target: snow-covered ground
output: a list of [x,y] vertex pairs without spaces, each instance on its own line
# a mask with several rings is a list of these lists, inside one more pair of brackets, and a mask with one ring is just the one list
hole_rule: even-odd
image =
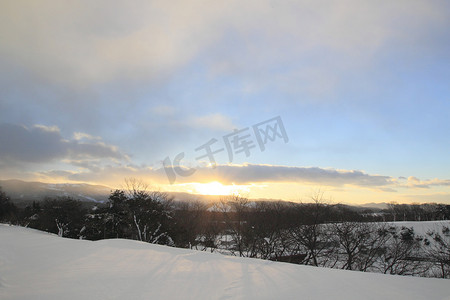
[[441,233],[443,226],[450,227],[450,221],[446,220],[442,221],[407,221],[389,222],[387,223],[401,228],[402,227],[413,228],[415,234],[423,237],[427,237],[427,233],[430,232],[437,232]]
[[328,269],[251,259],[232,257],[222,255],[155,245],[129,240],[106,240],[93,242],[60,238],[54,235],[30,229],[5,225],[0,225],[0,299],[165,299],[425,299],[450,299],[450,281],[442,279],[416,278]]

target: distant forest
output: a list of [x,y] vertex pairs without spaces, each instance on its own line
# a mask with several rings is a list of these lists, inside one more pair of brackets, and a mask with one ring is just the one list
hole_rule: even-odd
[[438,204],[391,204],[384,210],[361,209],[345,205],[325,203],[321,192],[311,197],[311,203],[274,202],[264,201],[254,202],[237,194],[224,197],[221,201],[209,205],[198,201],[174,201],[166,193],[149,191],[137,182],[132,182],[126,190],[114,190],[106,203],[87,203],[68,197],[48,198],[41,202],[33,202],[25,207],[17,207],[4,192],[0,191],[0,222],[29,227],[57,234],[62,237],[93,240],[116,238],[132,239],[152,243],[248,257],[335,268],[403,275],[450,278],[450,229],[447,222],[436,222],[436,226],[423,235],[416,234],[413,227],[393,225],[392,221],[441,221],[450,219],[450,205]]

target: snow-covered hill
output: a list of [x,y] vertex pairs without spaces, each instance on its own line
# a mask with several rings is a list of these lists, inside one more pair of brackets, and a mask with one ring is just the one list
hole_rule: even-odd
[[238,258],[155,245],[129,240],[82,241],[60,238],[54,235],[30,229],[5,225],[0,225],[0,299],[197,299],[450,299],[450,281],[442,279],[416,278],[326,269],[252,259]]
[[442,221],[407,221],[389,222],[387,223],[401,228],[403,227],[412,228],[413,228],[416,235],[419,236],[423,237],[427,237],[427,233],[432,232],[441,232],[441,231],[444,226],[446,227],[450,227],[450,221],[448,220],[444,220]]

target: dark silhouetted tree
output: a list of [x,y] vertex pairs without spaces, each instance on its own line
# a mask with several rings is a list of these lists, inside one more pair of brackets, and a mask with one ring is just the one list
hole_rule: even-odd
[[12,203],[10,199],[6,194],[6,193],[2,191],[1,186],[0,189],[0,222],[15,222],[16,220],[17,211],[18,211],[16,206]]

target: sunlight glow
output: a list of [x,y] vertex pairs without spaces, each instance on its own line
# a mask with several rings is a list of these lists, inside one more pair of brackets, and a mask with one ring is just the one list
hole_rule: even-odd
[[206,183],[196,183],[192,184],[194,189],[195,193],[199,194],[208,195],[229,195],[235,193],[241,193],[243,192],[248,194],[249,190],[248,186],[230,185],[224,185],[219,182],[215,181],[214,182]]

